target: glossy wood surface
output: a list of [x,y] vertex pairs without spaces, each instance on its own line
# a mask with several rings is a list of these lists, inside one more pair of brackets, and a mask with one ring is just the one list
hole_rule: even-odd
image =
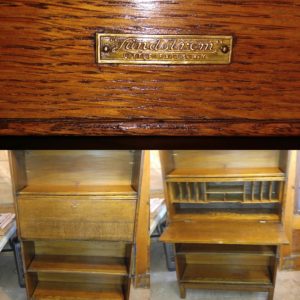
[[[43,135],[47,134],[88,135],[137,135],[268,136],[294,136],[300,134],[300,104],[299,100],[300,80],[300,35],[299,31],[300,17],[300,0],[270,1],[243,0],[231,1],[220,0],[166,1],[105,1],[67,1],[55,0],[51,1],[23,0],[1,2],[0,17],[0,87],[1,91],[0,108],[0,134],[11,135]],[[233,57],[231,65],[215,66],[142,66],[114,65],[98,66],[95,62],[95,32],[158,34],[183,34],[232,35],[234,39]]]
[[217,220],[213,222],[197,221],[184,222],[180,221],[170,223],[160,238],[162,242],[171,243],[199,243],[223,244],[246,245],[274,245],[287,244],[288,242],[282,225],[277,223],[267,223],[240,221],[226,221],[226,223]]
[[120,289],[115,288],[107,289],[99,287],[99,285],[76,283],[49,282],[40,282],[35,290],[32,300],[49,300],[53,299],[62,300],[84,300],[88,299],[90,300],[94,299],[113,300],[124,300],[123,291],[119,288]]
[[62,255],[37,255],[33,260],[28,268],[28,272],[40,272],[63,273],[80,273],[114,275],[124,276],[128,274],[124,259],[119,258],[105,257],[78,256]]
[[265,266],[248,266],[246,267],[234,265],[218,265],[210,264],[212,265],[195,264],[187,265],[182,278],[182,282],[191,282],[212,283],[233,284],[237,283],[258,284],[271,284],[271,280],[268,268]]
[[134,220],[136,204],[135,200],[91,200],[86,197],[78,197],[74,199],[59,197],[54,197],[46,199],[26,197],[20,197],[18,205],[19,222],[21,227],[20,234],[23,239],[37,239],[41,238],[52,239],[76,239],[107,240],[114,240],[131,241],[133,237]]

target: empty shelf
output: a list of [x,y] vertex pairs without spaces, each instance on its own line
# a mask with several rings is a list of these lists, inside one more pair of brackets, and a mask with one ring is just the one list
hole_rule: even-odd
[[275,248],[271,246],[243,245],[223,245],[201,244],[179,244],[175,253],[180,255],[193,254],[207,254],[214,255],[212,254],[233,255],[250,255],[271,256],[275,256],[276,254]]
[[39,282],[34,292],[32,299],[35,300],[75,300],[73,299],[80,300],[96,299],[107,300],[124,300],[123,289],[115,287],[110,289],[108,288],[102,288],[98,285],[92,284],[74,283],[58,282]]
[[258,178],[263,177],[280,177],[283,181],[285,173],[278,168],[235,168],[225,169],[227,168],[221,169],[204,169],[176,169],[171,172],[167,175],[167,179],[177,179],[181,177],[188,178],[194,177],[209,178],[220,178],[241,177],[253,177]]
[[266,266],[249,266],[227,265],[211,265],[191,264],[187,264],[182,277],[180,281],[186,283],[209,283],[232,284],[262,284],[271,285],[271,281],[270,274]]
[[59,195],[127,195],[136,196],[136,191],[129,185],[120,185],[90,186],[58,186],[36,185],[30,185],[19,191],[19,195],[34,194]]
[[96,274],[115,275],[124,276],[128,274],[127,269],[125,262],[125,259],[120,258],[106,257],[77,256],[57,255],[38,255],[35,256],[28,269],[29,272],[35,272],[68,273],[83,273]]

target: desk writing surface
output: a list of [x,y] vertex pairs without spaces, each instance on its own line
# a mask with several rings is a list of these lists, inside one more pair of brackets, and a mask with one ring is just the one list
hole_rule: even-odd
[[243,221],[226,221],[222,222],[218,221],[210,222],[192,221],[188,222],[182,221],[173,222],[168,225],[161,237],[160,240],[167,243],[191,243],[214,244],[264,245],[273,245],[288,244],[288,241],[281,224],[276,222],[266,222],[266,223]]

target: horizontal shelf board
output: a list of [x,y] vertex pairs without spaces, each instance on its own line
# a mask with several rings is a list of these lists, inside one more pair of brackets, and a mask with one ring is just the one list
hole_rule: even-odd
[[242,186],[236,187],[229,187],[221,186],[217,186],[215,187],[209,187],[207,188],[205,193],[208,194],[244,194],[244,188]]
[[180,200],[176,199],[171,199],[171,202],[174,203],[195,203],[195,204],[199,203],[203,204],[216,203],[222,202],[227,203],[231,203],[250,204],[262,204],[275,203],[279,203],[282,201],[273,199],[271,200],[226,200],[228,199],[222,200],[210,200],[212,199],[206,200],[194,200],[184,199]]
[[128,275],[127,266],[126,268],[125,260],[121,258],[107,257],[83,256],[54,255],[36,255],[28,268],[28,272],[41,272],[64,273],[81,273],[98,274],[115,275],[124,276]]
[[101,195],[105,196],[108,195],[112,196],[117,195],[115,196],[126,195],[136,197],[137,193],[131,186],[127,185],[116,185],[94,186],[58,186],[36,185],[30,185],[19,191],[19,195],[35,194],[56,195]]
[[249,255],[270,256],[272,257],[276,255],[275,249],[270,246],[243,245],[220,245],[186,244],[182,244],[177,248],[176,253],[177,255],[196,254],[208,254],[215,255],[213,254],[232,255]]
[[244,177],[249,178],[255,178],[255,180],[266,180],[270,177],[270,181],[275,179],[271,179],[273,177],[278,180],[284,180],[285,176],[284,172],[283,172],[278,168],[235,168],[225,169],[227,168],[221,169],[204,169],[176,169],[170,172],[167,176],[167,181],[173,181],[170,179],[185,178],[217,178],[225,180],[230,180],[230,178],[241,178],[242,181]]
[[209,265],[191,264],[187,264],[182,277],[180,281],[190,283],[211,283],[234,284],[261,284],[270,285],[271,281],[270,274],[266,266],[247,266],[223,265]]
[[[189,220],[195,222],[210,222],[221,221],[225,222],[231,221],[235,221],[239,222],[244,221],[258,222],[258,221],[262,220],[274,222],[280,222],[280,218],[278,214],[274,213],[250,213],[230,212],[219,212],[209,210],[208,212],[202,213],[195,213],[195,209],[185,209],[182,213],[177,213],[171,218],[175,222],[183,222]],[[209,203],[208,203],[204,205],[209,205]],[[200,210],[203,211],[203,209]]]
[[169,224],[161,236],[160,240],[169,243],[191,243],[214,244],[230,244],[253,245],[273,245],[288,244],[288,240],[285,234],[283,227],[280,223],[270,222],[246,221],[227,221],[225,222],[216,220],[212,222],[206,221],[176,221]]
[[73,283],[61,282],[39,282],[35,290],[33,295],[32,300],[75,300],[87,300],[91,299],[96,300],[102,299],[109,300],[123,300],[125,299],[121,286],[120,288],[114,287],[110,288],[106,287],[102,287],[98,285],[94,284]]

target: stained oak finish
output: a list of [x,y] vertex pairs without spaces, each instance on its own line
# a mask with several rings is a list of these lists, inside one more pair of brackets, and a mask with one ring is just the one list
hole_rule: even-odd
[[[195,177],[212,178],[226,178],[226,180],[231,177],[237,178],[250,177],[256,178],[262,177],[260,178],[269,177],[279,177],[279,180],[284,178],[284,173],[278,168],[241,168],[205,169],[181,169],[181,168],[173,171],[168,174],[168,181],[173,178],[176,178],[177,181],[179,177],[180,178],[191,178]],[[219,179],[213,179],[217,181]]]
[[161,237],[161,240],[168,243],[209,243],[222,244],[255,245],[272,245],[287,244],[288,242],[283,228],[281,224],[275,223],[243,222],[234,222],[226,221],[226,223],[218,221],[210,222],[172,222],[166,229]]
[[61,199],[61,197],[44,199],[32,199],[29,197],[21,197],[19,201],[18,207],[21,237],[25,239],[37,239],[41,238],[64,239],[83,239],[106,240],[114,240],[131,241],[133,237],[134,219],[136,202],[123,200],[93,200],[83,197]]
[[36,255],[30,265],[28,269],[29,272],[41,272],[64,273],[79,273],[102,274],[113,275],[126,276],[128,272],[126,265],[125,260],[121,258],[106,257],[86,256],[88,257],[82,256],[58,255]]
[[233,284],[237,283],[258,284],[271,284],[268,267],[255,266],[241,267],[242,266],[223,265],[213,264],[209,265],[195,264],[187,265],[182,278],[182,282],[191,282],[214,283]]
[[[135,135],[272,136],[295,136],[300,134],[300,104],[298,100],[300,85],[300,67],[299,0],[273,1],[266,0],[236,1],[210,0],[188,1],[114,1],[56,1],[21,0],[1,3],[0,16],[1,37],[0,42],[0,88],[3,92],[0,102],[0,133],[6,135],[54,134],[65,135]],[[232,64],[223,66],[159,66],[97,65],[95,61],[95,32],[103,33],[180,34],[230,35],[234,37]]]
[[37,286],[34,293],[32,300],[49,300],[53,299],[64,300],[80,300],[93,299],[116,300],[124,300],[123,292],[119,289],[102,289],[95,285],[89,284],[67,283],[69,284],[58,282],[40,282]]
[[275,287],[279,246],[289,243],[284,227],[282,211],[286,208],[287,199],[285,190],[290,182],[290,176],[291,152],[281,151],[218,150],[204,151],[174,151],[161,151],[161,158],[166,198],[168,210],[168,224],[160,239],[164,242],[174,244],[177,279],[181,298],[186,298],[186,288],[253,291],[263,291],[268,293],[268,300],[272,300]]
[[[15,202],[17,210],[18,230],[20,236],[25,270],[25,276],[28,299],[83,299],[129,299],[132,282],[137,287],[148,288],[149,250],[148,219],[149,177],[149,152],[145,156],[143,151],[70,150],[34,151],[11,151],[10,155],[15,191]],[[146,172],[144,177],[143,171],[145,167]]]

